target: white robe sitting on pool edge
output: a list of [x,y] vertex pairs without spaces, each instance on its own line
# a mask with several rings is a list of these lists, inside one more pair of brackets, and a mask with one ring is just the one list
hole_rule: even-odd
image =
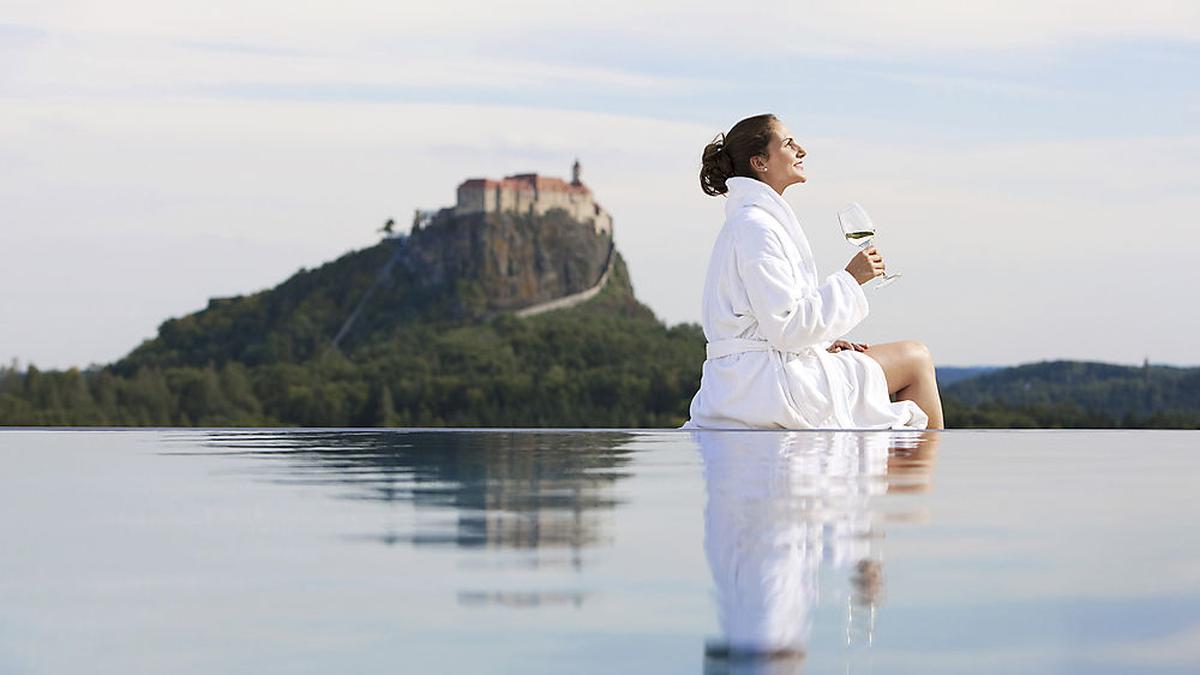
[[827,348],[868,316],[868,302],[862,288],[848,271],[838,271],[820,284],[809,244],[790,205],[768,185],[753,178],[735,177],[727,180],[726,222],[717,237],[709,263],[702,302],[702,325],[708,343],[700,387],[690,404],[690,418],[681,428],[896,429],[925,429],[929,417],[912,401],[891,402],[883,369],[875,360],[853,349],[830,353]]

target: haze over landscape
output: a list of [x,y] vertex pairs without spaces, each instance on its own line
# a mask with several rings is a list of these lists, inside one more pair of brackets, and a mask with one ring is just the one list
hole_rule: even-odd
[[723,219],[722,200],[703,196],[695,178],[702,146],[741,117],[768,110],[781,115],[808,151],[809,183],[787,191],[826,274],[850,257],[832,214],[848,200],[861,201],[878,221],[880,248],[903,281],[872,296],[872,315],[851,337],[870,342],[916,337],[928,343],[941,364],[1005,364],[1059,358],[1130,363],[1200,364],[1200,316],[1190,310],[1196,275],[1190,252],[1200,240],[1192,221],[1200,205],[1200,96],[1192,83],[1200,55],[1200,7],[1178,3],[911,3],[882,9],[873,3],[778,3],[730,22],[727,4],[666,3],[601,5],[444,3],[419,8],[379,2],[346,2],[332,8],[257,1],[214,12],[208,3],[14,2],[0,12],[0,197],[6,205],[0,236],[0,357],[51,369],[114,361],[154,333],[163,320],[200,310],[211,297],[250,293],[377,240],[376,230],[389,216],[406,225],[414,209],[454,204],[454,187],[465,178],[531,172],[565,177],[575,156],[583,162],[583,179],[614,218],[614,240],[625,257],[636,296],[666,322],[699,321],[699,297],[709,250]]

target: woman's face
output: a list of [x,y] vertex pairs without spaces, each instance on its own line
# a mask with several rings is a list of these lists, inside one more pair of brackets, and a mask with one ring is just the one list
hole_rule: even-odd
[[783,189],[792,184],[806,182],[802,160],[806,154],[796,141],[789,130],[781,123],[776,123],[772,140],[768,145],[766,156],[757,156],[751,160],[751,164],[759,173],[761,180],[774,188],[782,194]]

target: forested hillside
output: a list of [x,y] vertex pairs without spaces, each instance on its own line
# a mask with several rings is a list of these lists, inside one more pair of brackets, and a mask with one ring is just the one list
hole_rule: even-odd
[[1053,361],[1007,368],[959,381],[943,389],[947,421],[957,426],[1058,428],[1063,427],[1200,428],[1200,368],[1181,368],[1153,365],[1134,367],[1091,362]]
[[388,323],[375,318],[360,337],[339,350],[328,343],[355,296],[364,292],[373,271],[345,257],[319,270],[300,273],[272,291],[214,303],[203,312],[164,323],[159,338],[149,341],[113,366],[91,371],[40,372],[36,369],[0,369],[0,425],[261,426],[505,426],[676,427],[686,419],[688,402],[698,383],[705,342],[696,324],[667,327],[634,298],[623,260],[618,255],[610,281],[598,296],[579,306],[523,319],[507,314],[456,318],[457,291],[427,292],[414,304],[392,307]]

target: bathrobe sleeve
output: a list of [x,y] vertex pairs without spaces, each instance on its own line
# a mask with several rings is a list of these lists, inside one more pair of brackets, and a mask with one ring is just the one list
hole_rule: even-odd
[[734,233],[734,245],[737,268],[762,335],[775,347],[782,350],[797,350],[812,346],[818,347],[845,334],[868,315],[868,304],[864,291],[851,274],[843,270],[829,276],[823,284],[814,288],[798,274],[781,239],[783,233],[768,215],[746,215]]

